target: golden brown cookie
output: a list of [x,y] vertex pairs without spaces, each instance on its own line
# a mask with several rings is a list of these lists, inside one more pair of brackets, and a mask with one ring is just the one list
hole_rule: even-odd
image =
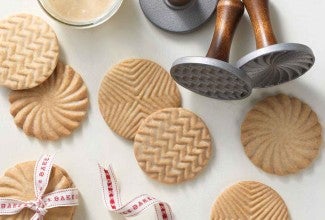
[[322,141],[322,129],[315,112],[306,104],[296,98],[283,95],[277,95],[265,99],[257,103],[255,107],[248,113],[241,127],[241,140],[247,155],[254,164],[269,173],[280,175],[286,175],[295,173],[309,166],[318,155]]
[[19,15],[14,15],[4,20],[0,21],[0,85],[3,85],[13,90],[21,90],[36,87],[47,79],[53,72],[58,62],[59,48],[58,41],[55,33],[49,25],[39,17],[27,14],[17,14]]
[[[19,164],[12,168],[6,171],[3,177],[0,177],[0,197],[18,199],[24,201],[29,201],[35,199],[34,185],[34,173],[35,161],[31,162],[27,162]],[[74,187],[73,183],[66,171],[61,168],[57,166],[53,166],[51,174],[47,188],[45,194],[61,189],[65,189]],[[65,220],[71,220],[75,212],[76,207],[72,206],[70,207],[61,207],[49,209],[44,219],[47,220],[52,220],[56,219]],[[24,208],[19,214],[8,216],[0,216],[0,220],[26,220],[30,219],[35,214],[32,210]]]
[[271,220],[288,220],[289,216],[286,204],[285,203],[278,193],[271,188],[263,184],[258,182],[248,181],[244,181],[232,186],[223,192],[216,201],[213,206],[211,212],[211,220]]
[[9,98],[11,105],[11,112],[18,127],[22,128],[26,134],[42,140],[56,140],[62,137],[69,135],[79,126],[86,115],[88,107],[88,94],[87,89],[80,75],[77,73],[69,66],[59,62],[52,76],[45,82],[39,86],[28,90],[12,91]]
[[164,183],[171,184],[181,183],[181,182],[192,179],[198,175],[207,164],[212,154],[212,142],[209,131],[204,122],[195,114],[187,110],[180,108],[170,108],[157,111],[146,118],[140,127],[135,137],[134,150],[135,156],[141,169],[150,177]]
[[110,128],[119,135],[132,141],[142,121],[152,113],[163,108],[180,107],[181,103],[181,99],[179,91],[175,83],[169,74],[159,65],[149,60],[135,59],[129,59],[117,65],[112,69],[108,73],[104,78],[101,85],[99,93],[99,104],[100,110],[104,119]]

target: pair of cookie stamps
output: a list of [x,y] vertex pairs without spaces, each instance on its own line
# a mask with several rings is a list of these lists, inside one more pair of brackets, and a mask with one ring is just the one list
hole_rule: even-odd
[[[171,74],[178,84],[192,91],[201,95],[217,99],[226,100],[236,100],[245,98],[249,96],[254,88],[261,88],[275,86],[296,79],[308,71],[313,66],[315,59],[313,52],[309,47],[301,44],[289,43],[278,43],[272,29],[267,0],[244,0],[243,2],[239,0],[219,0],[217,7],[217,16],[214,35],[208,52],[206,57],[186,57],[176,60],[173,64],[171,70]],[[237,26],[244,12],[244,8],[246,8],[252,22],[256,40],[257,50],[248,54],[239,60],[236,65],[229,64],[229,55],[234,34]]]
[[86,115],[88,107],[88,94],[86,86],[80,75],[75,70],[59,61],[59,45],[57,37],[53,29],[44,21],[39,17],[27,14],[18,14],[1,21],[0,22],[0,84],[12,90],[10,94],[9,100],[11,104],[11,113],[17,126],[21,128],[27,135],[35,137],[41,140],[57,140],[62,137],[70,135],[80,124],[84,119]]

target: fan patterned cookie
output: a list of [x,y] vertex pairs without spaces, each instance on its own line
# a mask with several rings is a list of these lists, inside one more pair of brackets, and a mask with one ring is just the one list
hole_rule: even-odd
[[279,220],[289,220],[289,216],[288,211],[286,205],[278,193],[271,188],[263,184],[257,182],[247,181],[245,182],[241,182],[231,187],[221,194],[214,204],[212,208],[211,215],[211,220]]
[[[0,197],[7,198],[11,198],[18,199],[24,201],[29,201],[35,199],[34,184],[34,173],[35,161],[33,162],[27,162],[19,164],[12,168],[7,171],[6,172],[3,177],[0,177]],[[53,166],[51,173],[50,180],[47,188],[45,194],[52,192],[59,189],[65,189],[73,187],[73,183],[66,171],[61,168],[57,166]],[[49,209],[44,220],[49,219],[72,220],[75,212],[76,207],[71,206],[69,207],[61,207]],[[0,216],[0,220],[25,220],[30,219],[35,214],[32,210],[24,208],[20,213],[10,216]]]
[[44,21],[38,17],[26,14],[19,14],[10,17],[4,20],[0,21],[0,85],[3,85],[13,90],[19,90],[32,88],[37,86],[46,80],[53,72],[58,62],[59,48],[58,41],[56,35],[50,26]]
[[247,115],[241,127],[241,138],[246,154],[254,164],[269,173],[280,175],[286,175],[295,173],[309,166],[318,155],[322,141],[322,129],[316,114],[308,105],[296,98],[283,95],[276,95],[278,96],[269,97],[257,104]]
[[139,129],[135,138],[134,148],[135,156],[141,169],[150,177],[164,183],[171,184],[181,183],[181,182],[192,179],[198,175],[207,164],[211,156],[212,149],[210,133],[203,121],[195,114],[187,110],[180,108],[170,108],[157,111],[144,120]]
[[103,79],[99,93],[99,107],[104,119],[110,128],[119,135],[132,141],[142,121],[153,112],[161,109],[175,107],[180,107],[181,103],[181,99],[179,91],[175,83],[169,74],[160,66],[152,61],[139,59],[129,59],[119,64],[109,71],[109,72]]
[[52,76],[45,82],[39,86],[28,90],[12,91],[9,98],[11,105],[11,112],[18,127],[22,128],[26,134],[42,140],[56,140],[60,138],[71,134],[80,124],[86,115],[88,107],[88,94],[87,89],[80,75],[77,73],[69,66],[59,62]]

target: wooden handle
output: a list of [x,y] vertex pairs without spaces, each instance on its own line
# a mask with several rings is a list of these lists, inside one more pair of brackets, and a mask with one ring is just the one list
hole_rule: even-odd
[[227,62],[229,61],[229,56],[232,42],[235,31],[240,20],[244,12],[244,7],[243,3],[239,0],[219,0],[217,7],[216,13],[217,15],[214,34],[209,50],[207,54],[207,57],[213,58]]
[[191,2],[193,0],[168,0],[169,3],[174,6],[183,6]]
[[268,0],[243,0],[243,2],[247,10],[251,20],[253,27],[255,35],[256,41],[256,45],[258,49],[266,47],[274,44],[278,44],[272,28],[270,16],[269,11]]

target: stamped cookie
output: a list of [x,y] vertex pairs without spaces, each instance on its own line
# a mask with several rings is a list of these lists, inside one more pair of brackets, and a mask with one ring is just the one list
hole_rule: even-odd
[[207,164],[211,156],[212,150],[212,142],[209,131],[204,122],[195,114],[187,110],[180,108],[170,108],[157,111],[146,118],[140,127],[135,137],[134,150],[135,156],[141,169],[150,177],[164,183],[171,184],[177,184],[195,178]]
[[237,220],[289,220],[289,216],[287,207],[285,203],[278,193],[271,188],[263,184],[258,182],[248,181],[244,181],[232,186],[226,190],[221,194],[214,204],[211,211],[211,220],[224,220],[226,219]]
[[[3,177],[0,177],[0,198],[16,199],[24,201],[31,201],[35,199],[34,180],[34,173],[35,161],[31,162],[20,163],[6,171]],[[47,194],[60,189],[65,189],[73,187],[73,182],[65,171],[57,166],[53,166],[50,177],[48,185],[46,189],[45,194]],[[46,214],[45,219],[51,219],[70,220],[72,219],[76,209],[73,205],[69,207],[60,207],[48,209]],[[25,208],[22,211],[15,215],[5,216],[0,216],[0,220],[24,220],[31,219],[35,213],[30,209]]]
[[59,62],[55,70],[55,71],[49,79],[39,86],[28,90],[12,91],[9,98],[11,105],[11,109],[10,110],[18,127],[22,128],[26,134],[42,140],[56,140],[62,137],[69,135],[79,126],[86,115],[88,107],[88,94],[87,89],[80,75],[77,73],[69,66]]
[[58,62],[59,48],[58,41],[55,33],[49,25],[39,17],[27,14],[19,14],[10,17],[4,20],[0,21],[0,84],[14,90],[19,90],[32,88],[37,86],[46,80],[53,72]]
[[322,129],[316,114],[308,105],[296,98],[283,95],[277,95],[265,99],[259,102],[247,115],[241,127],[241,140],[247,155],[254,164],[269,173],[280,175],[286,175],[295,173],[309,166],[318,155],[322,141]]
[[175,107],[180,107],[181,103],[180,93],[175,83],[169,74],[169,73],[160,66],[152,61],[139,59],[129,59],[117,65],[107,73],[102,82],[99,93],[99,104],[100,110],[104,119],[110,128],[119,135],[132,141],[142,121],[153,112],[161,109]]

